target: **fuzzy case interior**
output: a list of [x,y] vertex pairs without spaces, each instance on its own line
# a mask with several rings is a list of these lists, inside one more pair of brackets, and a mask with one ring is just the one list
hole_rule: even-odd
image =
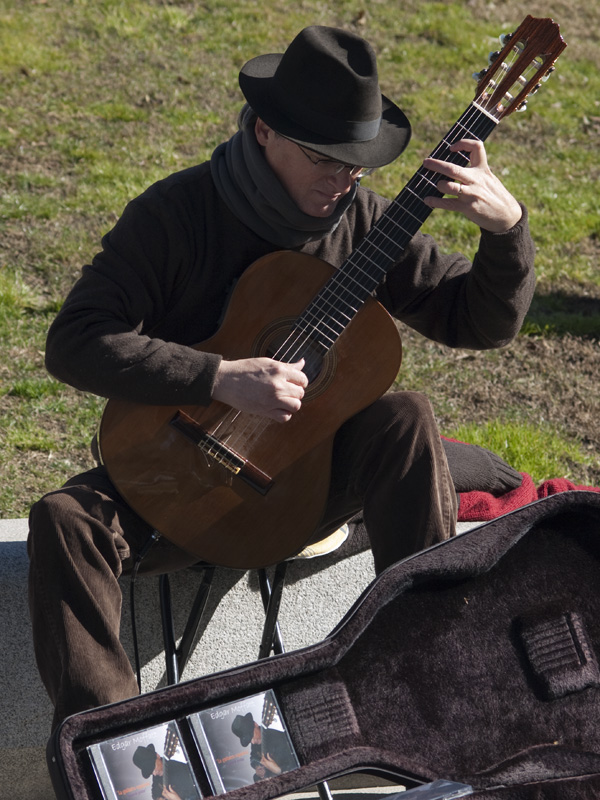
[[[600,652],[600,495],[592,492],[568,492],[547,498],[392,566],[375,580],[332,633],[320,644],[163,689],[123,702],[78,714],[65,721],[48,744],[48,764],[59,799],[98,800],[85,748],[93,742],[138,730],[267,689],[274,689],[301,765],[298,769],[227,793],[231,800],[267,800],[349,771],[368,770],[424,781],[445,778],[473,785],[476,798],[572,800],[600,796],[600,672],[597,659]],[[197,761],[192,757],[205,797],[211,793]]]

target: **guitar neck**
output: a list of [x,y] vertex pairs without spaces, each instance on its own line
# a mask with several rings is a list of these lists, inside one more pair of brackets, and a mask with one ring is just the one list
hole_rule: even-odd
[[[439,197],[444,194],[437,189],[437,181],[444,176],[421,167],[413,176],[355,251],[350,256],[341,269],[351,271],[355,279],[365,286],[363,291],[372,293],[388,271],[397,261],[403,251],[433,210],[423,203],[425,197],[433,195]],[[497,121],[475,107],[472,103],[432,152],[430,157],[464,166],[468,166],[469,158],[462,152],[452,152],[449,147],[462,138],[485,140],[496,126]],[[360,278],[361,273],[366,276],[364,281]]]
[[[324,353],[328,351],[365,302],[373,293],[432,211],[422,200],[427,196],[443,196],[436,186],[441,175],[422,167],[413,176],[363,240],[327,283],[297,321],[297,330],[308,333],[312,342]],[[497,124],[497,120],[478,108],[473,102],[432,152],[430,157],[466,166],[469,159],[463,152],[450,152],[450,145],[463,138],[485,140]],[[296,359],[294,353],[290,360]]]
[[[306,354],[308,344],[313,354],[325,355],[390,270],[431,212],[423,201],[426,196],[443,196],[436,186],[442,175],[422,167],[414,175],[360,244],[330,279],[298,319],[281,360],[295,361]],[[467,154],[450,150],[451,145],[463,138],[484,141],[502,118],[516,110],[524,109],[529,94],[535,93],[554,68],[555,61],[566,46],[555,23],[550,19],[536,19],[528,15],[515,33],[501,37],[503,49],[490,55],[490,66],[478,74],[477,96],[430,155],[436,159],[465,166],[470,162]]]

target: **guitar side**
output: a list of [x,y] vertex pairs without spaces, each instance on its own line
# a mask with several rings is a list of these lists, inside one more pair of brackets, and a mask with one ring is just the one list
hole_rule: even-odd
[[[102,459],[115,486],[132,508],[169,540],[210,563],[244,569],[276,563],[298,552],[307,543],[322,517],[328,493],[333,437],[344,421],[380,397],[397,377],[401,360],[401,344],[395,322],[376,301],[369,299],[323,358],[317,375],[311,380],[301,408],[288,423],[279,423],[249,414],[241,414],[216,401],[207,406],[149,406],[110,399],[102,417],[99,436]],[[286,337],[294,322],[333,273],[332,266],[311,256],[286,251],[267,255],[245,271],[236,286],[222,325],[213,337],[196,346],[198,350],[221,353],[227,360],[272,354]]]

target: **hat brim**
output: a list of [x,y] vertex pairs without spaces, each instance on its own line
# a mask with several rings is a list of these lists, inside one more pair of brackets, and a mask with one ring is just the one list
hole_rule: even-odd
[[348,142],[332,139],[310,130],[292,120],[281,111],[271,92],[272,79],[283,54],[267,54],[252,59],[244,65],[239,75],[240,87],[248,103],[255,113],[270,127],[283,136],[296,143],[319,152],[331,158],[342,162],[371,168],[383,166],[392,162],[400,155],[409,143],[411,135],[410,122],[402,110],[382,94],[382,119],[378,134],[372,140]]

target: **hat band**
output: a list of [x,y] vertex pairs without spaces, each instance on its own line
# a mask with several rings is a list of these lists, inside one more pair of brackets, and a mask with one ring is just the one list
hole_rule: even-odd
[[373,120],[363,121],[348,121],[322,114],[310,107],[301,104],[296,96],[294,100],[294,106],[290,105],[288,101],[290,94],[281,90],[278,84],[274,83],[272,87],[274,98],[283,112],[296,123],[328,139],[349,142],[361,142],[373,140],[378,134],[381,126],[382,115]]

